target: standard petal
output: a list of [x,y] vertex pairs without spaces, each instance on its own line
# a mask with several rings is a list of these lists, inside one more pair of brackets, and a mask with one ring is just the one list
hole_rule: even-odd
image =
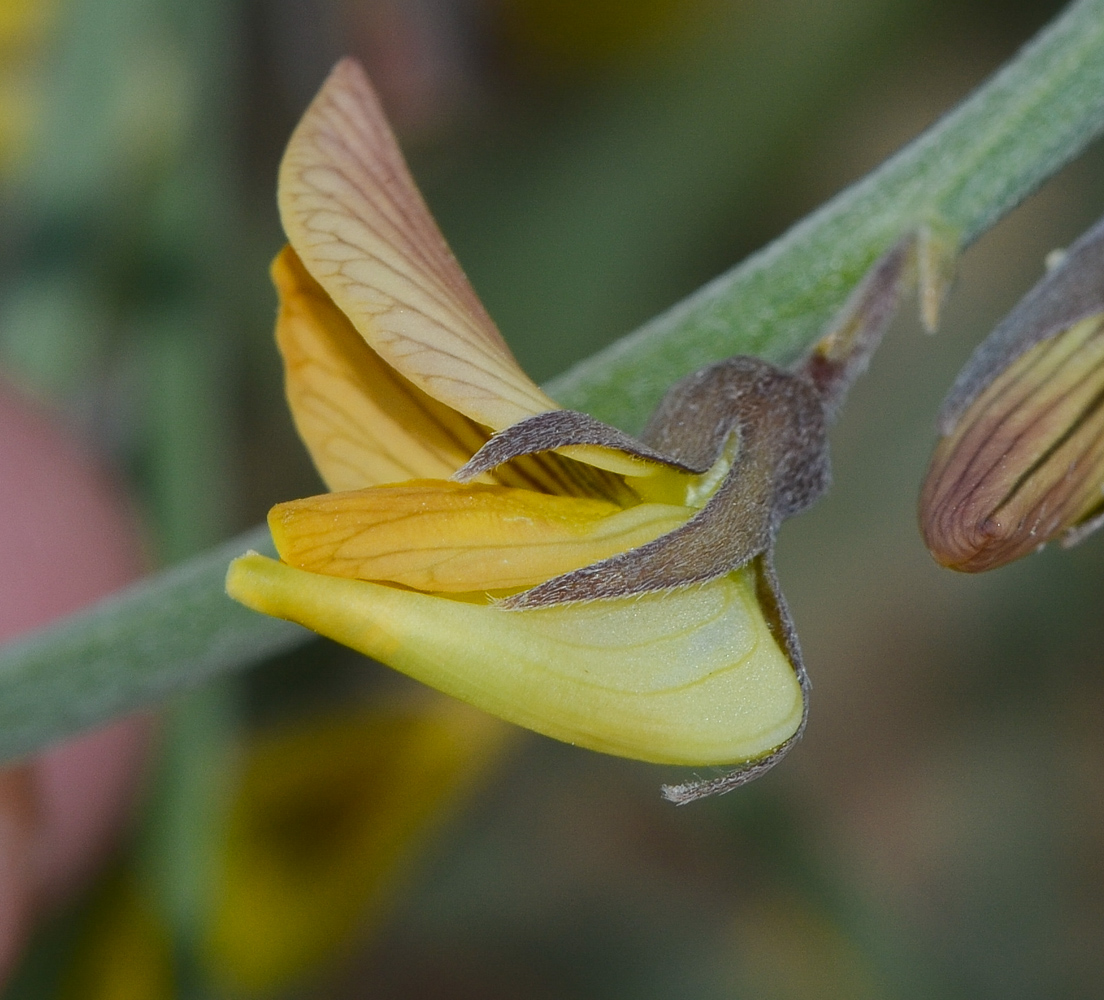
[[[292,248],[286,246],[271,265],[280,303],[275,333],[285,366],[286,393],[296,426],[326,484],[333,490],[348,490],[418,478],[448,478],[490,439],[489,430],[434,399],[386,364],[361,338],[322,287],[307,272]],[[550,452],[520,456],[478,476],[478,480],[567,495],[594,496],[630,501],[635,498],[619,476]]]
[[254,609],[299,623],[354,648],[436,688],[501,717],[550,736],[596,750],[653,762],[695,765],[729,764],[762,757],[789,740],[802,724],[803,694],[793,665],[776,642],[756,600],[753,573],[739,571],[699,587],[684,588],[671,593],[520,612],[450,600],[387,586],[311,573],[250,553],[232,563],[227,580],[228,594]]
[[650,541],[680,526],[694,513],[690,508],[661,504],[642,504],[626,509],[604,500],[550,495],[502,486],[465,485],[440,481],[417,481],[400,485],[324,495],[277,505],[269,514],[269,523],[279,555],[288,564],[308,571],[364,580],[386,581],[426,591],[462,593],[527,587]]
[[373,349],[419,388],[482,424],[498,430],[534,414],[558,407],[521,370],[448,248],[414,184],[369,81],[357,63],[346,58],[337,65],[293,133],[279,171],[279,204],[285,232],[306,266]]
[[286,246],[273,263],[272,276],[281,300],[275,334],[285,365],[286,392],[296,426],[328,488],[347,490],[417,478],[447,478],[489,439],[486,431],[471,420],[427,395],[388,365],[366,344],[319,284],[307,272],[293,250]]

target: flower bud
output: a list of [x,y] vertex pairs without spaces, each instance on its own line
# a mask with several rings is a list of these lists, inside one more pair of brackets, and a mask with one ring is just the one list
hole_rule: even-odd
[[1070,545],[1094,529],[1104,504],[1104,225],[1100,224],[1083,237],[980,347],[963,372],[945,404],[941,423],[944,436],[936,449],[920,499],[920,528],[935,560],[950,568],[974,573],[1001,566],[1036,549],[1059,535]]

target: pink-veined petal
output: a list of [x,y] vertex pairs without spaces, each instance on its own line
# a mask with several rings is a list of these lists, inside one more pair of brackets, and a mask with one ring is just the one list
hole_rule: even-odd
[[311,278],[291,248],[286,246],[273,263],[272,275],[281,299],[275,334],[285,365],[287,396],[296,426],[328,488],[347,490],[417,478],[448,478],[489,436],[481,426],[430,397],[386,364],[362,339],[318,283]]
[[522,371],[471,287],[439,231],[414,184],[369,81],[357,63],[347,58],[337,65],[293,133],[279,171],[279,203],[285,231],[307,269],[378,355],[429,395],[496,431],[534,414],[558,407]]
[[[286,393],[296,426],[327,486],[337,492],[418,478],[448,478],[490,439],[488,430],[455,410],[435,400],[384,362],[363,340],[289,246],[273,262],[272,273],[280,301],[275,335],[285,364]],[[532,489],[542,493],[600,497],[631,502],[636,498],[616,476],[551,452],[517,457],[478,477],[478,481]]]

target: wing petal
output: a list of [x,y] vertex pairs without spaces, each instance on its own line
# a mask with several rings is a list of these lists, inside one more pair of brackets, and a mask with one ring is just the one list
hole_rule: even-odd
[[289,564],[316,573],[397,583],[424,591],[463,593],[526,587],[650,541],[680,526],[694,512],[688,508],[663,504],[640,504],[626,510],[606,500],[551,495],[496,485],[464,485],[439,481],[415,481],[400,485],[318,496],[277,505],[268,516],[273,538],[282,559]]

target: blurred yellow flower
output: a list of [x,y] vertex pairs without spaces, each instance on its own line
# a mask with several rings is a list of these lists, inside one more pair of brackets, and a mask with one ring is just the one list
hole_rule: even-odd
[[57,0],[4,0],[0,5],[0,177],[12,170],[26,154],[37,113],[38,98],[35,77],[35,60],[56,14]]
[[580,70],[614,64],[670,45],[706,19],[709,8],[697,0],[499,0],[498,11],[505,36],[530,68]]
[[447,807],[465,790],[498,752],[509,730],[498,721],[456,702],[433,697],[402,706],[366,708],[304,721],[256,738],[246,754],[219,851],[212,914],[204,945],[204,963],[214,982],[232,995],[262,993],[279,988],[354,944],[358,933],[376,917],[415,851],[448,813]]
[[21,50],[40,42],[56,13],[57,7],[57,0],[6,0],[0,7],[0,52],[9,53]]
[[[276,506],[269,519],[281,562],[251,553],[232,563],[226,585],[231,596],[260,611],[299,622],[500,717],[585,747],[651,761],[698,765],[770,759],[798,733],[805,714],[804,677],[789,621],[768,561],[778,520],[804,507],[824,486],[819,398],[805,382],[752,359],[735,359],[686,379],[673,389],[641,443],[580,413],[562,410],[522,372],[449,251],[413,184],[370,85],[357,65],[347,60],[336,68],[291,138],[280,172],[279,202],[289,241],[272,268],[281,299],[276,336],[285,361],[288,399],[300,433],[332,493]],[[779,478],[801,468],[796,486]]]
[[169,929],[149,897],[133,874],[126,872],[113,877],[99,892],[58,989],[61,1000],[173,1000],[177,995],[172,936]]

